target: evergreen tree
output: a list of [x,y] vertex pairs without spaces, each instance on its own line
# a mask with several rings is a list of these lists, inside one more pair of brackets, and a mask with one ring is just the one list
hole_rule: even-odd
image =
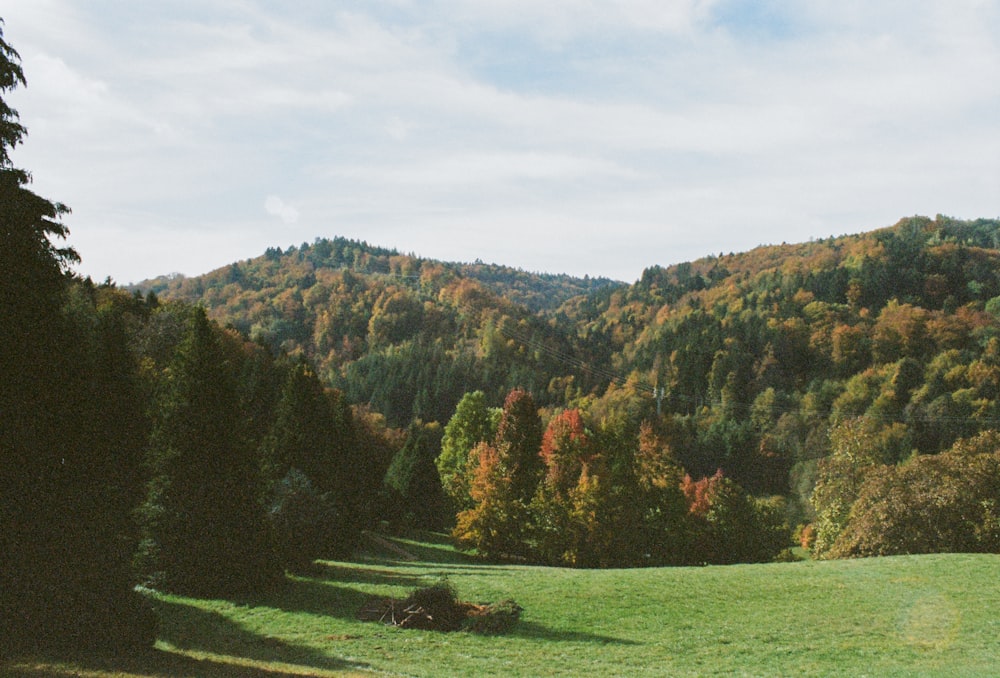
[[234,375],[234,356],[226,353],[218,332],[200,307],[193,312],[186,335],[169,370],[151,440],[151,462],[154,472],[143,516],[147,532],[141,562],[152,582],[169,590],[197,595],[217,595],[250,590],[270,583],[279,575],[275,553],[269,542],[260,497],[259,460],[241,434],[239,400]]
[[422,529],[439,529],[445,524],[445,497],[437,468],[434,462],[436,453],[440,446],[441,430],[437,423],[426,425],[415,421],[410,427],[406,442],[394,457],[385,477],[386,487],[397,497],[400,508],[397,517],[404,526]]
[[273,489],[269,514],[281,563],[289,570],[297,573],[309,571],[315,559],[322,556],[338,539],[339,516],[333,506],[328,493],[318,493],[304,473],[293,467]]
[[[87,293],[70,300],[67,266],[78,259],[71,249],[57,247],[52,241],[69,233],[60,219],[68,210],[29,191],[29,174],[11,166],[10,152],[26,134],[15,112],[0,98],[0,283],[0,653],[50,648],[123,650],[153,644],[155,619],[131,587],[128,566],[132,542],[129,520],[135,492],[143,428],[134,403],[139,402],[116,319],[99,316]],[[0,94],[26,83],[16,53],[4,40],[0,29]]]
[[505,472],[509,475],[514,498],[526,505],[530,503],[544,471],[544,466],[540,453],[542,438],[542,425],[532,394],[522,389],[513,389],[506,398],[497,432],[496,446],[501,455]]
[[[357,509],[360,503],[368,503],[373,496],[371,492],[364,499],[366,476],[358,448],[358,438],[350,410],[337,392],[325,390],[315,373],[307,363],[299,362],[289,371],[278,405],[273,427],[264,444],[264,469],[266,481],[273,486],[279,479],[286,479],[293,468],[305,476],[316,494],[326,498],[330,505],[325,515],[337,515],[337,523],[328,530],[315,531],[323,536],[324,543],[313,543],[309,547],[311,557],[344,557],[349,555],[357,543],[361,529],[366,526]],[[277,489],[280,493],[286,491],[288,484],[283,481]]]

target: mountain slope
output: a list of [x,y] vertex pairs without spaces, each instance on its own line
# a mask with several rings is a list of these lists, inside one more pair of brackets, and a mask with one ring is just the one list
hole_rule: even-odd
[[[850,417],[863,417],[888,460],[946,449],[954,440],[1000,424],[1000,221],[939,218],[907,217],[888,229],[804,243],[759,247],[749,252],[647,269],[636,284],[628,286],[605,280],[535,275],[494,266],[438,263],[342,240],[324,241],[233,265],[198,278],[158,281],[147,286],[163,298],[203,302],[212,316],[274,346],[312,358],[327,381],[343,390],[352,401],[367,403],[400,427],[415,417],[445,422],[463,393],[481,388],[495,406],[514,385],[531,389],[541,407],[581,406],[597,421],[624,412],[630,421],[655,417],[675,457],[694,475],[709,475],[720,467],[754,492],[798,495],[802,512],[817,458],[829,453],[828,429]],[[659,404],[653,386],[663,387]]]

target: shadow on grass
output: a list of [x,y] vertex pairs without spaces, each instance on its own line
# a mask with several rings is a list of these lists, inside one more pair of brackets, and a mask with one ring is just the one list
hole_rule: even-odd
[[320,561],[315,563],[311,572],[305,576],[312,578],[326,580],[331,583],[406,586],[421,586],[421,578],[416,575],[407,575],[391,569],[368,567],[352,567],[340,565],[332,562]]
[[636,646],[641,644],[635,641],[596,634],[572,631],[557,631],[535,622],[521,620],[510,635],[531,640],[543,640],[549,642],[578,642],[605,645],[613,645]]
[[[306,613],[349,620],[356,620],[359,611],[374,595],[349,586],[342,586],[340,581],[309,578],[297,578],[288,582],[282,590],[264,597],[233,602],[255,606],[267,606],[291,613]],[[396,583],[406,585],[405,580]]]
[[378,557],[367,554],[355,560],[356,563],[366,563],[399,570],[422,570],[428,573],[439,571],[443,573],[448,572],[473,574],[478,573],[493,573],[514,571],[519,564],[498,562],[474,559],[461,562],[451,562],[435,559],[416,561],[399,560],[385,557]]
[[[25,657],[6,661],[0,660],[0,675],[11,678],[105,678],[110,674],[115,676],[143,678],[299,678],[304,674],[300,671],[292,672],[277,668],[250,665],[244,662],[192,657],[163,650],[150,650],[137,655],[125,657],[96,655],[71,657],[45,656]],[[354,668],[358,676],[365,675],[360,667],[350,667],[343,665],[328,669],[344,676],[351,675],[350,669]]]
[[383,560],[389,561],[467,564],[475,561],[469,554],[458,551],[453,547],[449,537],[445,534],[432,532],[418,532],[402,535],[369,532],[365,534],[363,545],[357,555],[360,559]]
[[244,629],[219,613],[201,609],[192,605],[159,599],[152,601],[161,621],[158,636],[161,641],[179,649],[247,659],[262,662],[277,662],[330,670],[357,669],[363,668],[314,649],[293,644],[278,638],[255,634]]
[[473,556],[455,549],[453,541],[447,533],[421,531],[401,537],[383,537],[394,542],[403,549],[411,553],[422,561],[440,564],[473,564],[479,561]]

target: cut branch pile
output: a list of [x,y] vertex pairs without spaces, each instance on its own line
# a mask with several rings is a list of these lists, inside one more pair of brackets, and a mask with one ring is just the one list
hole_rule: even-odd
[[360,621],[375,621],[405,629],[417,629],[443,631],[449,632],[463,630],[484,634],[497,634],[509,631],[519,619],[522,608],[510,599],[496,604],[478,604],[457,600],[453,591],[449,586],[439,585],[417,590],[406,599],[380,598],[369,601],[358,613]]

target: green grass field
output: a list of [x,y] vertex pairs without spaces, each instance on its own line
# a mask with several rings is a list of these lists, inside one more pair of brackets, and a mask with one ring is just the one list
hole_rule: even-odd
[[[208,601],[150,593],[163,621],[156,651],[145,657],[64,662],[34,659],[0,665],[2,676],[244,676],[264,678],[307,675],[496,676],[1000,676],[1000,555],[934,555],[862,560],[693,568],[593,571],[474,563],[451,550],[442,537],[419,541],[393,540],[418,558],[407,561],[397,551],[378,547],[357,562],[325,563],[310,577],[293,577],[281,591],[250,599]],[[355,620],[357,611],[371,595],[403,597],[414,588],[436,583],[445,576],[463,599],[479,602],[513,598],[526,609],[514,633],[494,637],[397,629]]]

